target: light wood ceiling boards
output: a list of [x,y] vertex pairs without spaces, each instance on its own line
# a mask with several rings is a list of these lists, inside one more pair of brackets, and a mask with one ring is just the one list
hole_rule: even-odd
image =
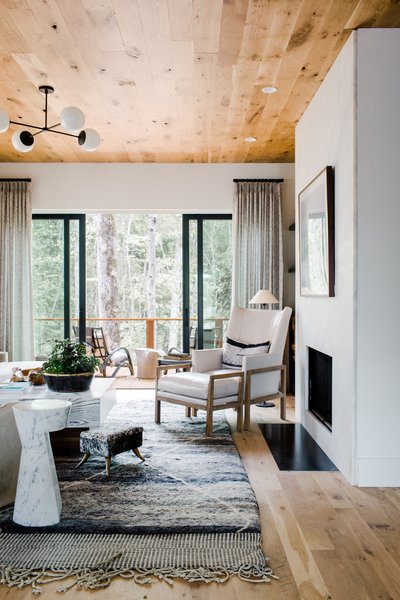
[[[352,30],[361,27],[400,27],[400,0],[0,0],[0,106],[9,111],[11,119],[42,125],[43,96],[37,91],[40,84],[51,84],[56,91],[49,99],[49,121],[56,124],[60,110],[69,105],[79,106],[85,114],[87,127],[97,129],[102,139],[100,150],[90,153],[82,151],[75,141],[64,136],[45,133],[38,135],[35,148],[28,154],[18,153],[10,143],[15,126],[0,135],[0,161],[59,162],[288,162],[294,161],[294,128]],[[276,94],[268,96],[261,92],[261,87],[272,84],[279,88]],[[248,135],[258,139],[252,144],[243,141]]]

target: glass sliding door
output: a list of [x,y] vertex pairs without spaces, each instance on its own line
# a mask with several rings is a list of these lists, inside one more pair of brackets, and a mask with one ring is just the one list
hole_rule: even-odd
[[232,252],[232,238],[231,215],[183,215],[183,346],[185,353],[195,348],[213,348],[222,346],[224,334],[229,319],[231,304]]
[[85,245],[85,215],[33,215],[32,232],[33,293],[35,336],[35,356],[46,356],[53,344],[53,340],[74,337],[73,326],[78,327],[80,339],[85,339],[86,315]]

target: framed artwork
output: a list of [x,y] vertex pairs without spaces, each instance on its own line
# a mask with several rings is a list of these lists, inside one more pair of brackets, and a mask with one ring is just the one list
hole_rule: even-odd
[[300,295],[305,296],[328,297],[334,296],[334,185],[333,170],[331,166],[327,166],[298,195],[299,221],[300,265]]

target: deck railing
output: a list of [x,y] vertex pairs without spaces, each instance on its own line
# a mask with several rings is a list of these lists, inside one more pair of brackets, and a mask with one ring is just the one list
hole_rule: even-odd
[[[166,323],[182,323],[182,317],[171,318],[165,317],[156,317],[154,318],[126,317],[106,318],[94,317],[86,317],[87,326],[100,326],[106,322],[131,323],[143,323],[145,326],[145,346],[148,348],[156,348],[156,330],[157,324]],[[211,324],[219,334],[215,341],[216,346],[222,345],[222,340],[224,328],[229,319],[222,317],[216,317],[214,318],[208,318],[204,320],[205,324]],[[34,319],[36,323],[63,323],[64,319],[60,317],[37,317]],[[80,320],[76,317],[71,319],[72,324],[77,324]],[[196,318],[189,319],[194,323],[198,322]],[[122,341],[123,345],[127,345],[124,339]],[[42,344],[46,340],[41,340]]]

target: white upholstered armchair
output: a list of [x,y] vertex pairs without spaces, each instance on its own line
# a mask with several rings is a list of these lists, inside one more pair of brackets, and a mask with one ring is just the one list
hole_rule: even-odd
[[[208,372],[217,372],[226,368],[236,368],[241,360],[241,368],[245,375],[244,420],[244,429],[250,429],[250,405],[259,402],[279,398],[281,419],[286,419],[286,369],[282,362],[292,308],[286,307],[282,310],[261,310],[233,307],[227,331],[227,341],[222,349],[193,351],[193,371]],[[223,364],[229,354],[229,340],[239,342],[242,347],[238,346],[236,366]]]
[[[207,411],[206,435],[211,435],[213,410],[234,406],[242,413],[241,382],[245,380],[245,395],[244,399],[245,415],[244,428],[250,429],[250,406],[254,403],[275,398],[280,398],[281,418],[286,417],[286,373],[282,360],[292,309],[287,307],[282,310],[258,310],[233,307],[227,331],[227,340],[222,348],[203,350],[193,350],[192,355],[192,372],[162,376],[162,371],[159,367],[156,385],[156,422],[160,422],[161,401],[179,403],[195,410],[199,408]],[[238,430],[240,430],[241,418],[238,413]]]

